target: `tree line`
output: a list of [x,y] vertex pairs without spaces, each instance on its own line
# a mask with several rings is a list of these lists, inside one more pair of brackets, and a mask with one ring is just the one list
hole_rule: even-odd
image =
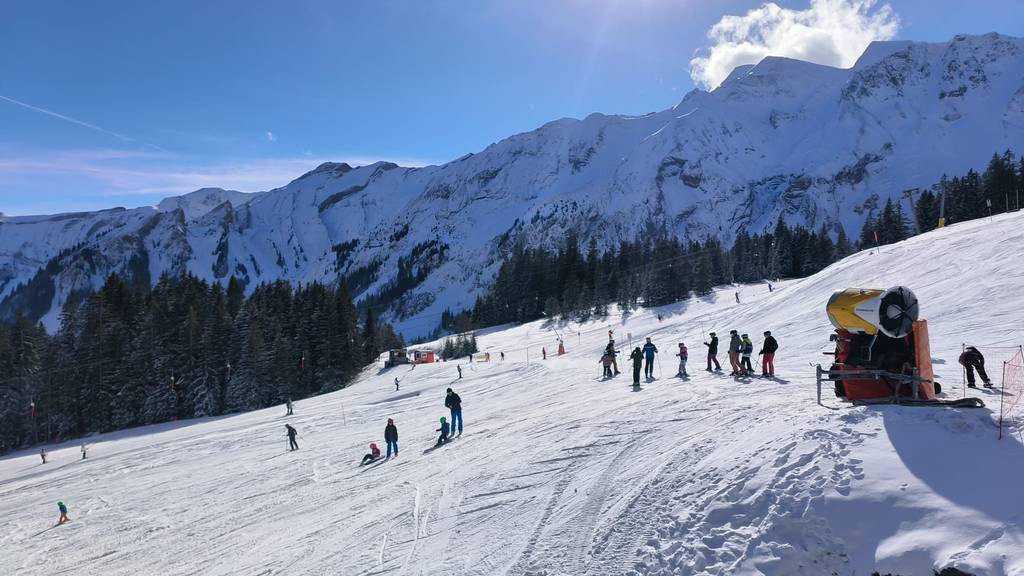
[[359,314],[344,281],[331,285],[316,283],[294,287],[283,281],[259,286],[246,298],[242,284],[232,277],[227,286],[209,283],[190,275],[178,279],[162,278],[155,286],[129,285],[113,274],[98,291],[69,300],[62,310],[59,330],[52,335],[21,317],[0,326],[0,454],[33,443],[56,441],[136,426],[261,408],[342,388],[383,350],[404,345],[389,325],[378,322],[373,307]]

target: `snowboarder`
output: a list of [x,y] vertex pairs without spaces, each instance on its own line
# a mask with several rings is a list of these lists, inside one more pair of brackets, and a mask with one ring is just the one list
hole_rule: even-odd
[[764,331],[764,341],[762,349],[759,353],[762,357],[762,377],[774,377],[774,357],[778,347],[777,340],[772,336],[770,331]]
[[286,415],[289,416],[293,415],[293,404],[291,398],[288,398],[286,402]]
[[85,443],[84,442],[81,446],[82,461],[83,460],[85,460],[87,456],[87,447]]
[[679,352],[676,354],[679,358],[679,367],[678,371],[677,376],[682,377],[688,377],[688,374],[686,370],[686,365],[688,358],[688,350],[684,342],[680,342],[678,346],[679,346]]
[[974,372],[976,370],[981,378],[985,387],[992,387],[992,384],[984,368],[984,357],[978,349],[972,346],[968,346],[960,356],[958,362],[966,369],[967,386],[971,388],[976,388]]
[[742,360],[741,367],[743,375],[753,375],[753,370],[750,359],[753,351],[753,344],[748,334],[742,334],[742,348],[741,352],[742,356]]
[[631,354],[630,357],[633,361],[633,384],[636,388],[640,386],[640,374],[643,361],[643,354],[640,347],[636,347]]
[[296,441],[297,430],[288,424],[286,424],[286,433],[289,440],[290,450],[293,451],[299,449]]
[[450,429],[449,425],[446,420],[446,418],[442,416],[440,419],[440,427],[436,431],[441,433],[437,441],[437,445],[439,446],[448,442],[449,438],[449,433]]
[[614,359],[609,353],[605,352],[599,361],[603,366],[603,378],[608,379],[613,377],[612,366]]
[[735,300],[737,304],[740,303],[740,298],[739,293],[737,290],[735,293]]
[[719,340],[715,332],[709,333],[710,338],[710,342],[704,342],[704,345],[708,347],[707,366],[706,371],[712,372],[712,364],[714,364],[714,371],[721,371],[721,367],[717,359],[717,356]]
[[610,340],[605,350],[606,355],[610,356],[613,375],[617,375],[621,373],[617,367],[617,359],[616,361],[617,352],[614,346],[614,340]]
[[643,347],[643,353],[646,361],[645,364],[645,374],[646,378],[651,379],[653,378],[654,361],[655,355],[658,351],[655,345],[651,342],[651,338],[648,337]]
[[68,510],[63,501],[58,501],[57,505],[60,513],[59,519],[57,524],[60,525],[71,520],[67,517]]
[[458,378],[461,379],[462,377],[462,372],[461,365],[457,365],[458,374]]
[[45,448],[41,448],[40,454],[42,461],[43,465],[44,464],[48,461],[46,461],[47,453],[45,450]]
[[730,330],[730,340],[728,352],[731,369],[731,375],[735,376],[739,374],[741,370],[740,363],[740,355],[743,346],[741,338],[736,330]]
[[393,450],[396,458],[398,454],[398,434],[396,425],[394,423],[393,418],[388,418],[384,434],[387,447],[387,458],[390,458]]
[[374,461],[380,458],[381,452],[375,443],[370,443],[370,453],[365,454],[360,465],[365,465]]
[[454,436],[456,425],[460,436],[463,428],[463,424],[461,408],[461,397],[450,388],[447,388],[447,392],[445,400],[445,406],[450,409],[451,419],[451,431]]
[[399,391],[399,378],[396,377],[394,380],[395,390],[398,391]]

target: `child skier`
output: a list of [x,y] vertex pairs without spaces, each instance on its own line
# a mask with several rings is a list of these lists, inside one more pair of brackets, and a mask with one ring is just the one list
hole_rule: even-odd
[[437,445],[439,446],[448,442],[449,438],[449,431],[450,429],[445,417],[441,416],[440,419],[440,428],[436,430],[440,435],[437,441]]
[[617,366],[617,361],[616,359],[617,353],[615,349],[614,340],[610,340],[606,347],[605,351],[610,357],[613,371],[613,375],[621,374]]
[[682,377],[688,377],[688,374],[686,370],[686,366],[688,358],[688,350],[684,342],[680,342],[678,346],[679,346],[679,352],[676,354],[679,358],[679,368],[677,376]]
[[285,424],[286,432],[289,440],[290,450],[294,451],[298,449],[298,446],[296,440],[297,430],[288,424]]
[[753,370],[750,359],[753,351],[753,343],[747,334],[742,334],[741,338],[742,340],[742,347],[741,354],[742,352],[741,374],[748,376],[753,374]]
[[380,458],[381,452],[375,443],[370,443],[370,452],[364,456],[360,465],[365,465],[374,461]]
[[71,520],[67,517],[68,512],[67,508],[62,501],[58,501],[58,507],[60,514],[60,516],[57,524],[60,525]]
[[603,366],[603,378],[607,379],[613,377],[612,366],[613,358],[608,352],[604,353],[599,361]]

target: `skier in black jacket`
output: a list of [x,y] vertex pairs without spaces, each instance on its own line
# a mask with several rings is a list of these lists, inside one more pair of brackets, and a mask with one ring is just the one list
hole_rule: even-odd
[[770,331],[765,331],[762,349],[759,353],[762,357],[762,377],[774,377],[774,357],[778,347],[776,339],[772,336]]
[[966,369],[967,387],[976,388],[974,371],[976,370],[981,378],[985,387],[992,387],[991,382],[985,370],[984,365],[985,359],[981,352],[973,346],[968,346],[960,356],[958,362]]
[[299,449],[296,441],[297,430],[288,424],[285,424],[286,431],[289,441],[290,449],[293,451]]
[[387,458],[391,458],[393,448],[396,458],[398,454],[398,435],[397,428],[392,418],[388,418],[384,434],[385,439],[387,446]]
[[458,394],[454,392],[451,388],[448,388],[445,400],[445,406],[450,409],[451,417],[451,428],[453,436],[457,425],[458,432],[461,436],[463,425],[461,406],[461,399]]
[[704,342],[704,345],[708,347],[708,354],[706,371],[712,372],[712,363],[713,363],[716,371],[720,371],[721,367],[717,359],[717,356],[719,340],[714,331],[709,334],[711,337],[710,342]]
[[640,386],[640,374],[643,363],[643,353],[640,347],[636,347],[631,354],[630,358],[633,362],[633,382],[634,386]]

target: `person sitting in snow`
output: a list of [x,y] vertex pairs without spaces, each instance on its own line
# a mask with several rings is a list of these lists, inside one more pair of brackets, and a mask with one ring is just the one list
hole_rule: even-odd
[[449,436],[450,428],[446,419],[443,415],[440,419],[440,427],[436,431],[441,433],[439,437],[436,444],[439,446],[448,442],[449,440]]
[[686,365],[688,358],[688,350],[684,342],[680,342],[678,346],[679,346],[679,352],[676,354],[679,358],[679,368],[677,376],[682,377],[688,377],[686,369]]
[[364,455],[362,460],[361,465],[365,465],[374,461],[381,457],[381,452],[375,443],[370,443],[370,453]]

